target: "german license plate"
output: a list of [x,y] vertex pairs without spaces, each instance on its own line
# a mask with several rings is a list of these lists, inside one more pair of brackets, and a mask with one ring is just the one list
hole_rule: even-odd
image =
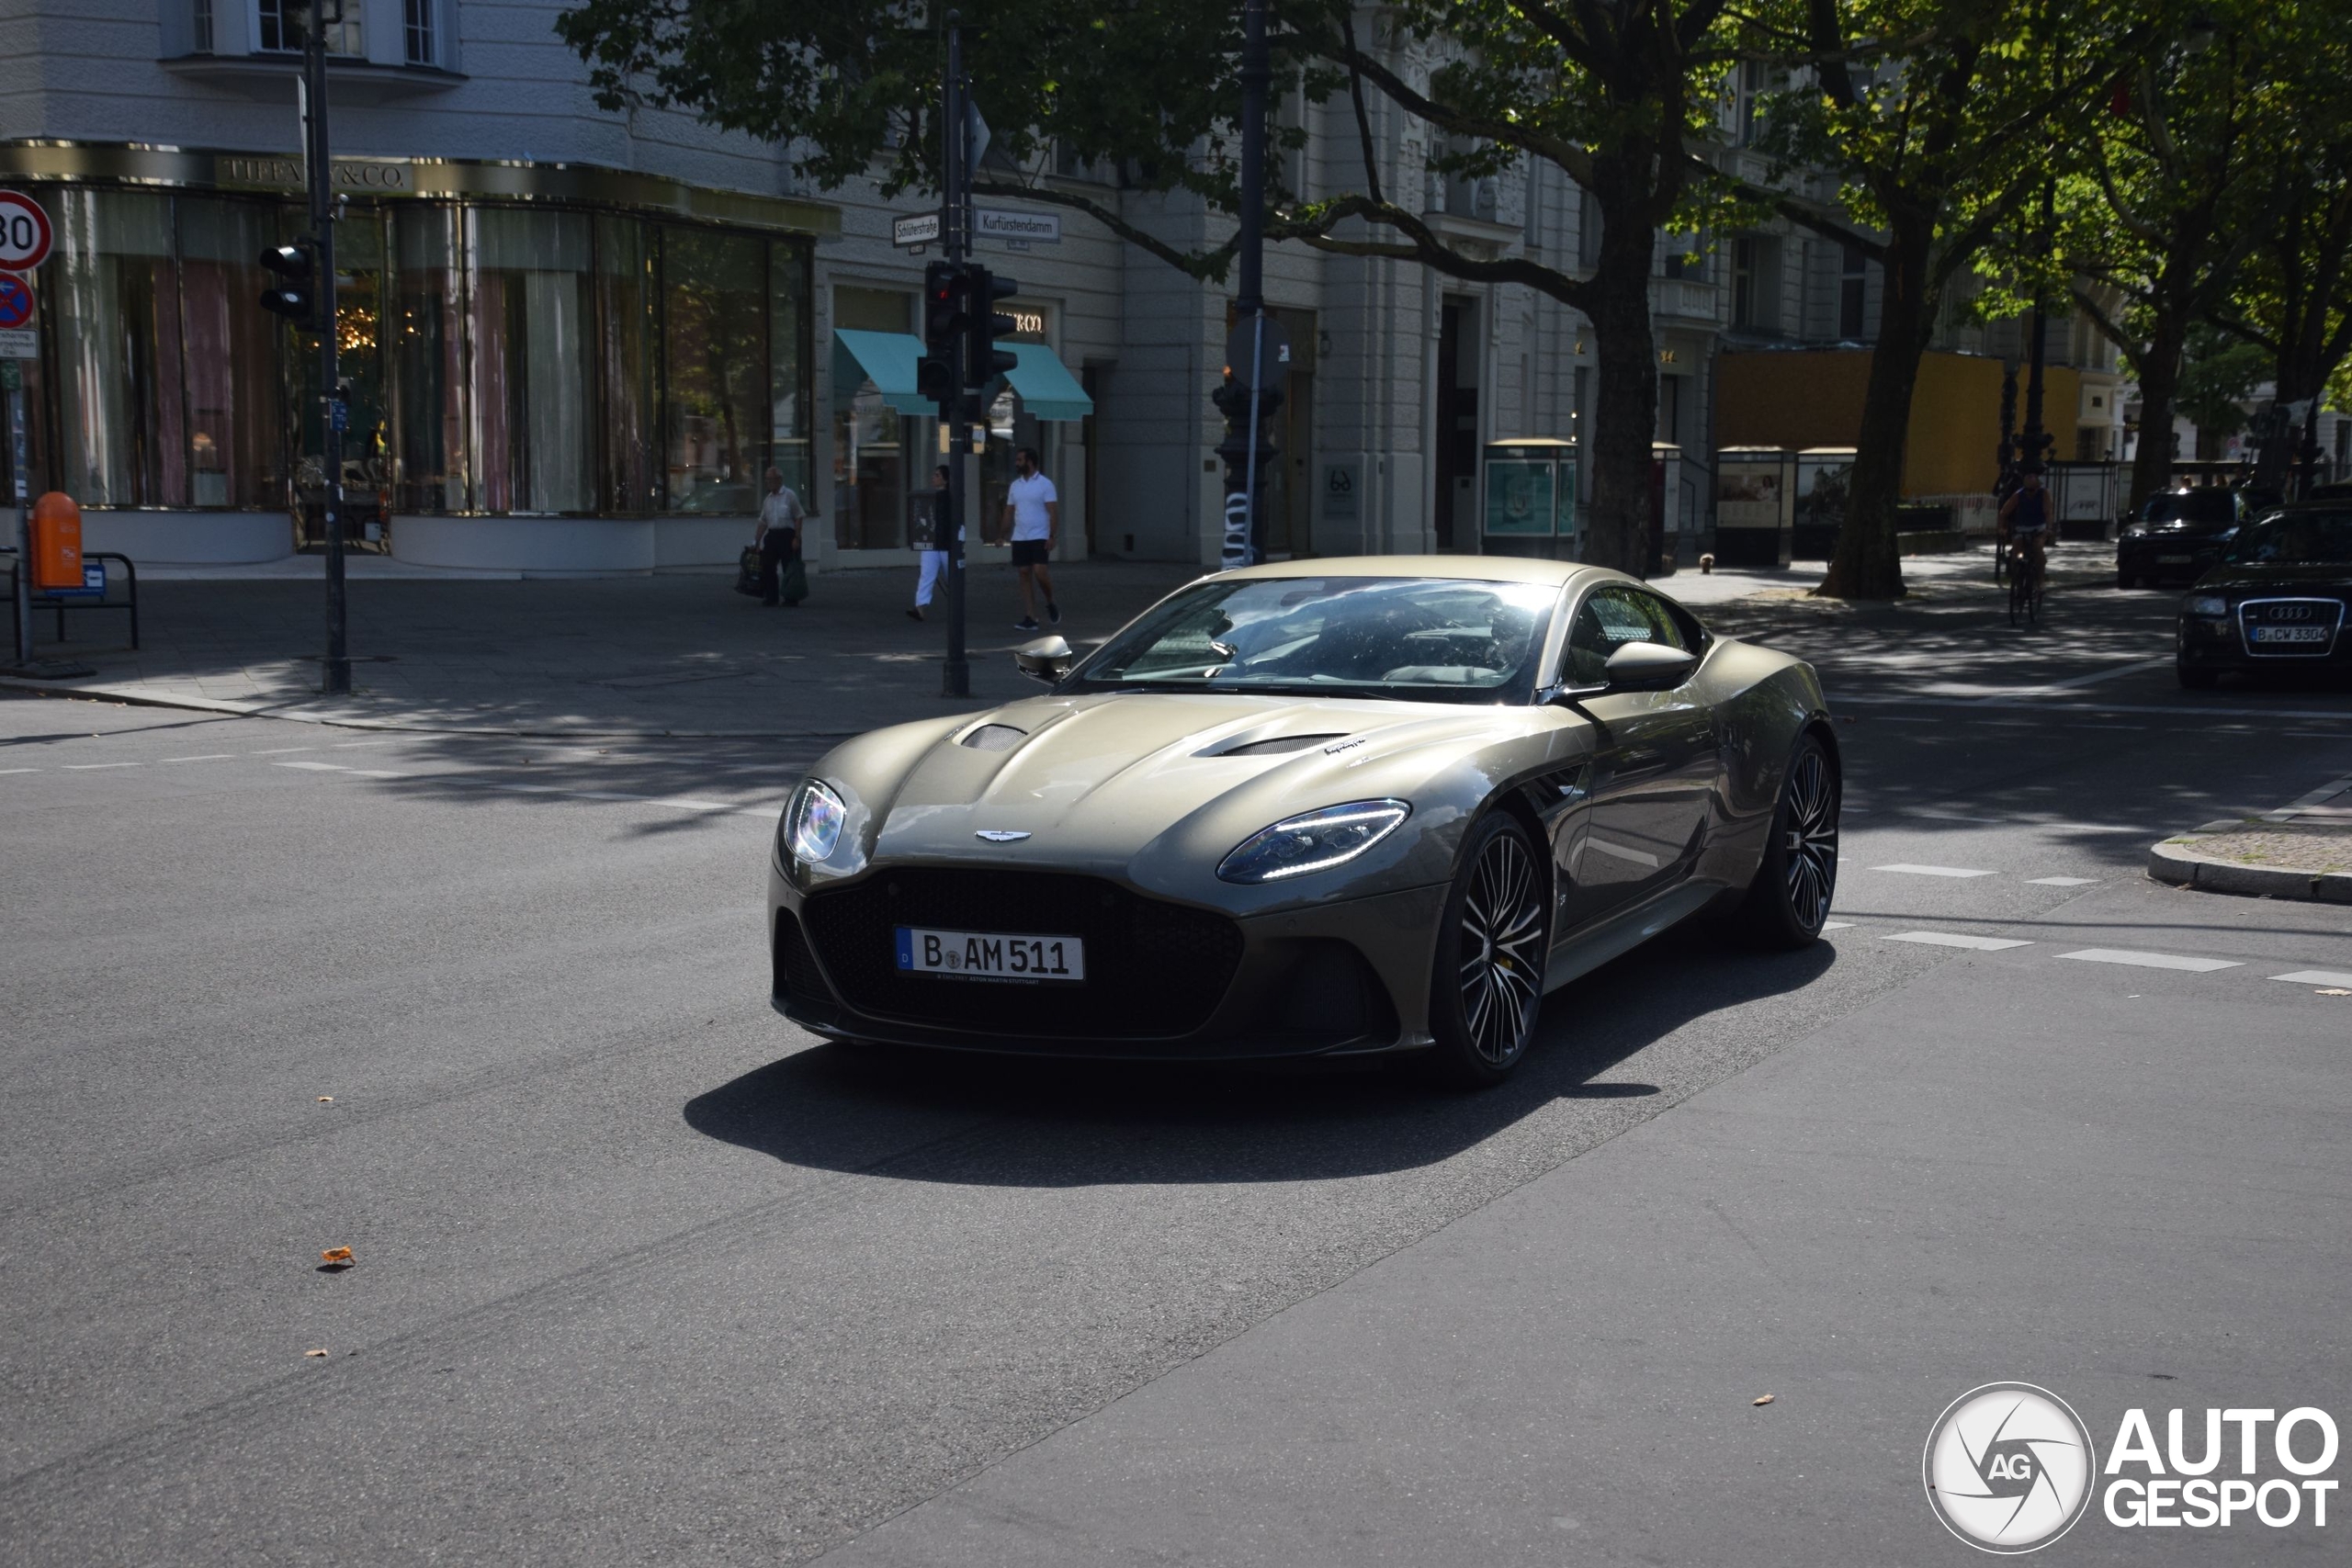
[[1085,979],[1083,941],[1069,936],[959,931],[922,928],[896,927],[896,959],[899,971],[956,978],[1033,983],[1081,982]]
[[2288,644],[2323,643],[2328,640],[2329,632],[2327,627],[2309,626],[2256,626],[2252,628],[2252,640],[2257,643]]
[[2184,565],[2192,563],[2193,557],[2186,554],[2176,554],[2174,555],[2160,555],[2155,558],[2159,565]]

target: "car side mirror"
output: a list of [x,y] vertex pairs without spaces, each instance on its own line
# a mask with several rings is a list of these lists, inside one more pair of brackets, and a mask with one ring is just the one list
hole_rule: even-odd
[[1016,665],[1023,674],[1048,684],[1057,683],[1068,672],[1075,662],[1075,655],[1066,638],[1057,635],[1039,638],[1014,649],[1013,658]]
[[1681,684],[1698,665],[1697,654],[1656,642],[1637,641],[1621,646],[1609,656],[1604,668],[1610,692],[1664,690]]

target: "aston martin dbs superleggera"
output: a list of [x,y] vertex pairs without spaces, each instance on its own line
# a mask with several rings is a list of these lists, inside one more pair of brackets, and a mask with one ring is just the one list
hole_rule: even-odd
[[1702,911],[1753,942],[1798,947],[1818,937],[1836,886],[1840,786],[1838,744],[1814,671],[1801,660],[1710,633],[1690,612],[1639,581],[1595,567],[1514,558],[1384,557],[1270,565],[1205,577],[1170,594],[1082,658],[1051,637],[1014,655],[1048,689],[1001,707],[881,728],[835,748],[794,791],[781,820],[769,871],[774,1005],[813,1032],[837,1039],[1041,1054],[1174,1058],[1413,1052],[1461,1083],[1498,1082],[1526,1052],[1544,994]]

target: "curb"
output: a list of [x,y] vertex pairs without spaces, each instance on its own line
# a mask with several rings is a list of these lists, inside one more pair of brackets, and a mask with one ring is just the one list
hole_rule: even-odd
[[2195,890],[2241,896],[2352,905],[2352,873],[2316,874],[2282,868],[2262,867],[2202,856],[2194,848],[2199,835],[2190,833],[2150,846],[2146,874],[2154,880]]
[[0,677],[0,689],[51,698],[78,699],[240,717],[258,717],[354,730],[538,739],[842,739],[865,733],[861,729],[662,729],[568,727],[556,728],[429,722],[301,712],[264,705],[200,698],[165,698],[148,694],[99,686],[71,686],[14,677]]

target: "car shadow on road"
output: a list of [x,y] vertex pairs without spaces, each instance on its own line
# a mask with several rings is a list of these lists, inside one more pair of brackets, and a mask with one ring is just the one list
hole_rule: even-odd
[[695,1131],[798,1167],[967,1184],[1052,1187],[1122,1184],[1308,1180],[1401,1171],[1445,1160],[1557,1100],[1662,1100],[1656,1085],[1606,1076],[1651,1044],[1703,1017],[1797,990],[1820,977],[1837,960],[1827,942],[1794,953],[1759,954],[1723,947],[1704,935],[1670,933],[1549,998],[1535,1045],[1510,1081],[1487,1092],[1456,1092],[1432,1085],[1406,1060],[1228,1065],[1084,1062],[824,1044],[759,1067],[688,1101],[683,1115]]

